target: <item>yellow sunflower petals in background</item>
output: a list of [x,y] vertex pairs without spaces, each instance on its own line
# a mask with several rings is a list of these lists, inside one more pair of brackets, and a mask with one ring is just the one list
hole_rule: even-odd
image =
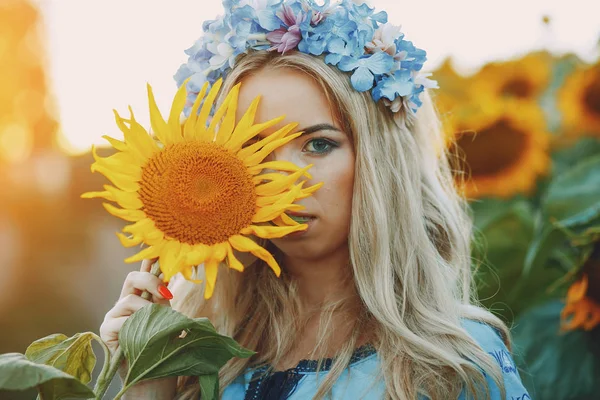
[[586,135],[600,137],[600,61],[591,66],[580,66],[571,74],[566,79],[558,93],[558,105],[561,112],[563,129],[568,136],[573,136]]
[[454,169],[457,173],[457,184],[461,192],[469,199],[487,197],[509,198],[517,194],[530,194],[535,188],[538,179],[548,173],[550,166],[550,136],[542,110],[536,104],[528,102],[504,100],[496,102],[483,102],[476,106],[463,110],[461,114],[456,116],[454,137],[450,145]]
[[[187,280],[198,282],[196,266],[204,265],[205,298],[211,297],[215,288],[219,265],[223,263],[240,272],[245,268],[233,251],[250,253],[263,261],[279,276],[281,269],[272,255],[248,236],[264,239],[279,238],[307,227],[292,220],[284,212],[304,208],[293,202],[311,195],[322,183],[303,189],[304,179],[310,179],[309,166],[302,168],[285,161],[262,162],[272,152],[300,135],[293,132],[298,124],[289,123],[263,138],[256,138],[259,134],[283,121],[283,116],[255,125],[255,118],[260,98],[255,99],[236,125],[235,117],[238,105],[239,84],[226,93],[222,102],[210,116],[222,84],[220,79],[209,90],[207,84],[202,88],[188,118],[181,125],[180,121],[187,95],[184,85],[176,92],[167,121],[159,111],[152,90],[148,84],[150,122],[154,137],[136,121],[133,110],[127,120],[115,112],[117,125],[124,135],[124,141],[105,137],[117,152],[109,157],[100,157],[95,153],[91,169],[106,176],[115,186],[105,185],[104,191],[84,193],[83,198],[100,198],[117,203],[121,209],[104,202],[104,206],[109,213],[132,223],[124,227],[118,238],[124,246],[129,247],[143,243],[149,246],[124,261],[131,263],[158,257],[163,279],[167,282],[180,272]],[[243,148],[247,141],[254,142]]]

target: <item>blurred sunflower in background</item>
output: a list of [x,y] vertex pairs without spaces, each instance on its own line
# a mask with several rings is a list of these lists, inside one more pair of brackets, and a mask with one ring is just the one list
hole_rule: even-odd
[[535,100],[547,89],[552,77],[552,56],[546,52],[530,53],[519,59],[486,64],[478,73],[474,75],[470,87],[474,97],[481,98],[502,99]]
[[590,135],[600,137],[600,61],[595,64],[590,66],[578,66],[566,79],[558,93],[558,106],[561,112],[563,129],[566,135],[576,136],[579,135]]
[[472,100],[471,93],[468,88],[470,84],[470,78],[465,75],[459,73],[455,68],[452,60],[449,56],[442,63],[433,73],[441,89],[432,93],[434,103],[438,111],[442,123],[442,127],[445,137],[445,142],[442,146],[448,147],[455,134],[456,124],[455,117],[465,105],[470,104]]
[[583,329],[588,331],[593,329],[600,324],[600,242],[597,242],[591,254],[583,266],[579,279],[571,285],[567,293],[566,304],[561,313],[562,327],[565,330]]
[[[186,101],[186,85],[182,85],[176,94],[168,120],[162,119],[149,86],[150,119],[156,140],[136,121],[132,111],[129,119],[122,118],[115,112],[117,124],[124,135],[124,141],[105,137],[118,152],[103,159],[94,152],[93,170],[104,174],[115,186],[106,185],[104,191],[83,194],[84,198],[103,198],[117,203],[121,209],[104,202],[107,212],[134,224],[125,226],[118,236],[123,246],[130,247],[143,243],[150,246],[125,261],[130,263],[158,257],[165,282],[180,272],[189,280],[197,280],[196,266],[204,263],[205,297],[210,298],[214,290],[219,264],[226,260],[230,268],[240,271],[245,269],[233,251],[248,252],[265,261],[279,277],[280,268],[273,256],[248,236],[266,239],[282,237],[290,233],[306,229],[307,225],[286,215],[286,211],[304,209],[293,202],[312,195],[322,184],[303,189],[305,181],[295,184],[302,177],[311,178],[307,171],[311,166],[300,168],[291,163],[282,161],[262,162],[273,150],[298,137],[301,133],[290,134],[298,124],[291,123],[250,145],[245,145],[260,133],[282,121],[284,116],[259,124],[253,124],[260,98],[256,98],[237,124],[235,120],[240,84],[234,87],[211,118],[213,106],[222,82],[220,78],[206,95],[208,83],[204,85],[194,104],[190,117],[181,125],[180,120]],[[264,168],[272,172],[263,174]]]
[[549,149],[549,135],[543,113],[535,104],[517,101],[504,101],[502,102],[483,102],[478,105],[463,109],[455,118],[455,136],[450,146],[450,151],[459,189],[467,198],[495,197],[508,198],[518,194],[529,194],[535,189],[537,179],[546,174],[550,166]]

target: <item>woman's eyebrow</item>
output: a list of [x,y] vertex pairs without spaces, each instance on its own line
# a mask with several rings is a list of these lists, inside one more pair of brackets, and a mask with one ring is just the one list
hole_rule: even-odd
[[302,129],[297,130],[303,134],[300,136],[306,135],[322,130],[330,130],[335,131],[342,132],[340,129],[330,124],[326,123],[321,123],[314,125]]

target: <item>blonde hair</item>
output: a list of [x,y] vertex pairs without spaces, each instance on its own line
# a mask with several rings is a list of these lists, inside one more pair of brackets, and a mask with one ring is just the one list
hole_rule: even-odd
[[[416,115],[402,111],[392,114],[385,105],[373,101],[368,92],[360,93],[352,88],[347,75],[328,65],[316,57],[297,52],[282,54],[261,51],[255,51],[240,56],[224,83],[222,94],[252,73],[265,69],[290,69],[303,72],[320,85],[345,132],[351,135],[356,156],[352,219],[348,241],[350,253],[349,275],[355,289],[355,299],[329,304],[321,317],[320,342],[327,342],[328,326],[334,311],[352,307],[352,333],[338,353],[315,398],[324,398],[349,363],[360,335],[371,332],[369,337],[381,360],[381,375],[385,383],[387,398],[401,400],[415,399],[419,393],[434,399],[457,398],[463,388],[478,398],[489,396],[483,371],[494,379],[504,393],[501,371],[491,357],[482,350],[462,326],[461,320],[465,318],[481,321],[497,329],[510,348],[510,341],[507,327],[488,311],[476,305],[471,280],[470,242],[472,225],[465,202],[456,193],[447,156],[443,149],[442,131],[438,117],[428,92],[421,94],[423,102]],[[291,350],[299,330],[301,306],[294,281],[284,272],[279,279],[258,259],[241,274],[221,266],[217,287],[211,300],[204,302],[201,287],[183,285],[185,293],[176,293],[180,301],[174,306],[191,317],[208,316],[220,332],[231,335],[244,346],[258,352],[252,359],[232,359],[220,372],[222,389],[249,367],[276,362]],[[180,378],[179,399],[197,398],[199,389],[197,379]]]

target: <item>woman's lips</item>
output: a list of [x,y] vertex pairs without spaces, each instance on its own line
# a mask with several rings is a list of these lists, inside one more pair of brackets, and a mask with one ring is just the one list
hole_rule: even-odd
[[292,216],[299,217],[314,218],[314,216],[306,213],[301,212],[287,211],[286,214],[291,217]]
[[301,231],[294,232],[290,234],[286,235],[286,237],[296,237],[301,236],[307,233],[316,217],[312,215],[306,213],[298,212],[287,212],[286,214],[295,221],[299,223],[308,225],[306,229]]

